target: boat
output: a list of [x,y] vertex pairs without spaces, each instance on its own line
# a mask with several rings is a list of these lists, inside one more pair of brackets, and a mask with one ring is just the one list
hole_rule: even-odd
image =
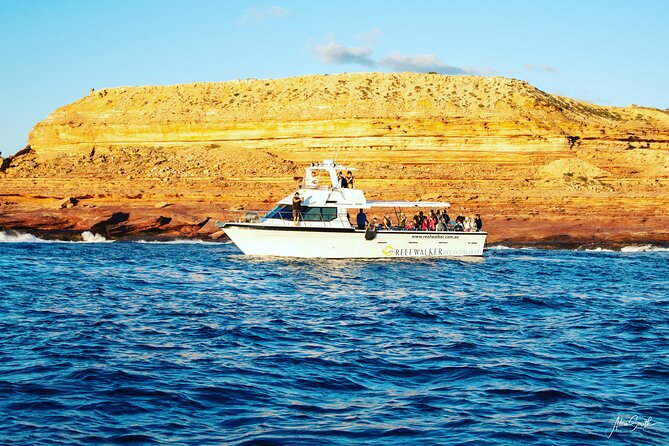
[[397,213],[405,209],[445,209],[451,206],[448,202],[426,201],[367,201],[362,189],[341,187],[337,174],[343,171],[355,171],[355,168],[338,165],[332,159],[320,163],[313,163],[305,169],[304,181],[296,193],[302,200],[298,221],[294,220],[292,208],[294,194],[289,195],[278,202],[274,208],[263,216],[258,212],[246,211],[242,219],[215,223],[245,255],[305,258],[344,259],[423,258],[482,256],[487,234],[483,231],[454,230],[450,224],[446,229],[427,231],[395,226],[385,230],[370,224],[363,229],[351,223],[350,219],[356,220],[356,214],[374,209],[392,209]]

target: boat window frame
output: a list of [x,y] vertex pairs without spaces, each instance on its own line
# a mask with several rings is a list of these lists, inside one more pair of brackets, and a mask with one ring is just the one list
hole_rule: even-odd
[[[332,222],[338,218],[338,208],[333,206],[306,206],[302,205],[300,211],[300,220],[307,222]],[[287,220],[293,221],[292,205],[286,204],[277,206],[267,213],[264,219]],[[325,213],[324,210],[328,210]]]
[[[279,205],[274,208],[267,213],[264,217],[265,221],[267,219],[293,220],[292,205],[283,205]],[[285,216],[282,215],[285,213]]]

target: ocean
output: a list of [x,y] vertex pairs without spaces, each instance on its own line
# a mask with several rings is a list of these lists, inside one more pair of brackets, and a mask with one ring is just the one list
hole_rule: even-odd
[[669,252],[651,247],[631,247],[621,252],[490,248],[480,260],[409,260],[347,261],[245,258],[232,244],[184,242],[160,243],[108,242],[99,237],[78,243],[40,241],[32,236],[0,234],[0,444],[27,445],[115,444],[254,445],[370,444],[375,445],[573,445],[592,444],[669,445]]

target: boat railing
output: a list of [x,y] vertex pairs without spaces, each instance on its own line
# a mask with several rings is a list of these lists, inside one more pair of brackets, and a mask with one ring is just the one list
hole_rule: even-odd
[[[227,222],[244,223],[259,223],[261,222],[275,226],[294,226],[294,222],[292,218],[292,212],[289,218],[274,218],[263,220],[270,211],[256,210],[225,210],[222,212],[223,220]],[[304,212],[300,212],[299,223],[300,226],[311,226],[311,224],[316,224],[320,227],[352,227],[351,223],[347,216],[339,214],[333,219],[326,219],[321,215],[318,216]]]
[[251,223],[258,222],[270,211],[252,210],[243,210],[229,209],[221,211],[222,217],[222,221],[240,223]]
[[[224,210],[222,213],[223,221],[239,223],[263,223],[275,226],[281,226],[290,227],[294,226],[292,215],[281,218],[273,218],[263,221],[264,217],[270,212],[267,210]],[[345,214],[338,214],[334,219],[328,220],[310,213],[305,221],[306,212],[301,212],[298,226],[305,227],[349,228],[357,228]],[[441,231],[416,229],[410,226],[403,227],[396,225],[391,226],[390,231],[396,231],[429,232],[479,232],[474,229],[462,227],[458,228],[455,222],[449,222],[448,226]],[[386,231],[381,226],[377,231]]]

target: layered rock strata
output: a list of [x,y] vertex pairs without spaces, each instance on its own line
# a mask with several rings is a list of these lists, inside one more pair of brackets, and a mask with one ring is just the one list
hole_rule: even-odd
[[[216,230],[212,222],[232,207],[270,207],[275,200],[295,189],[306,163],[332,158],[359,168],[357,184],[373,199],[443,199],[453,202],[454,212],[482,213],[492,242],[555,243],[651,243],[668,242],[669,112],[636,106],[621,108],[599,106],[541,92],[525,82],[497,77],[446,76],[433,74],[381,74],[373,73],[143,87],[120,87],[100,90],[59,109],[35,126],[29,137],[30,149],[4,162],[0,180],[0,228],[38,231],[56,228],[76,234],[123,212],[130,215],[111,232],[94,227],[111,237],[130,235],[208,236]],[[77,206],[60,210],[57,204],[68,197],[77,198]]]

